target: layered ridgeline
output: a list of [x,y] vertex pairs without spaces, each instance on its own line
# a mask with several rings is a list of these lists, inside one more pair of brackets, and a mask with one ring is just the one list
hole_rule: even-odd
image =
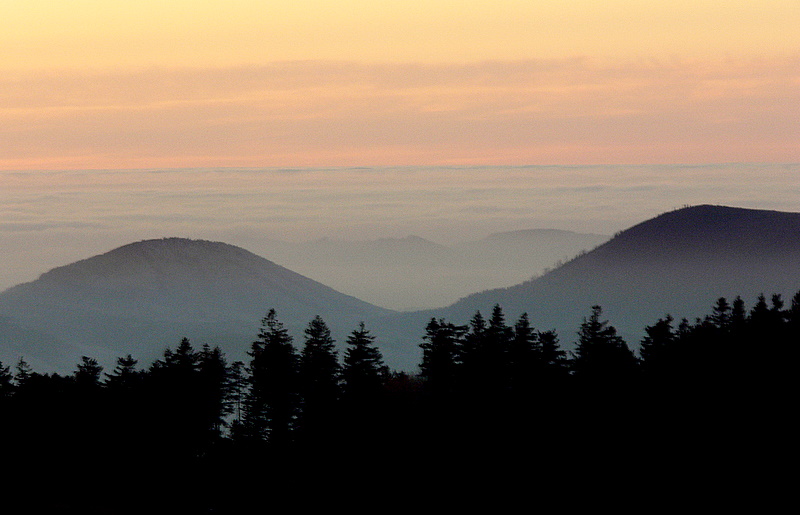
[[515,285],[554,266],[557,262],[567,260],[608,240],[609,236],[550,229],[531,229],[491,234],[485,238],[444,245],[416,236],[358,241],[327,239],[298,242],[253,239],[246,244],[248,248],[294,271],[371,303],[388,308],[406,311],[435,308],[448,305],[465,296],[485,289]]
[[[514,284],[509,279],[527,265],[534,272],[607,237],[546,229],[495,234],[483,240],[447,247],[416,237],[359,242],[324,240],[295,245],[272,241],[260,242],[268,260],[243,249],[223,243],[175,238],[137,242],[45,273],[37,280],[0,292],[0,361],[8,365],[23,357],[37,370],[69,372],[84,354],[108,366],[129,352],[143,363],[151,362],[186,336],[196,345],[219,345],[231,359],[249,359],[246,354],[259,329],[261,319],[271,307],[301,346],[304,328],[315,315],[323,316],[340,346],[361,320],[377,338],[389,366],[413,371],[419,357],[416,334],[424,329],[424,322],[407,325],[393,312],[338,292],[372,293],[376,299],[400,298],[417,299],[434,290],[434,299],[455,299],[454,291],[471,292],[463,284]],[[426,299],[406,301],[411,304],[437,305]],[[309,274],[337,290],[308,278]],[[275,263],[289,264],[290,270]]]
[[[45,273],[37,280],[0,292],[0,361],[11,365],[22,356],[37,370],[72,371],[83,354],[107,364],[128,352],[145,364],[159,357],[166,347],[174,348],[184,336],[197,345],[219,345],[229,358],[247,360],[246,353],[267,310],[273,307],[300,346],[304,328],[315,315],[323,316],[340,345],[361,320],[377,339],[389,367],[414,372],[422,354],[419,347],[426,323],[432,316],[465,325],[478,310],[487,316],[495,304],[501,304],[510,325],[525,311],[536,329],[557,331],[563,347],[570,350],[581,322],[596,304],[603,306],[604,314],[634,348],[641,339],[645,328],[669,313],[676,319],[707,315],[717,298],[741,296],[749,309],[760,295],[780,294],[788,301],[800,288],[800,214],[713,206],[696,206],[669,212],[625,230],[603,244],[542,275],[514,286],[477,293],[441,309],[401,313],[387,310],[349,296],[242,249],[222,243],[174,238],[139,242]],[[519,233],[494,240],[493,245],[518,245]],[[354,259],[353,267],[364,266]]]
[[233,359],[246,359],[245,353],[256,336],[262,319],[270,308],[276,309],[282,322],[295,333],[302,334],[302,327],[318,314],[327,320],[335,320],[342,331],[353,330],[361,320],[379,319],[389,311],[348,296],[238,247],[222,243],[178,238],[169,238],[133,243],[100,255],[49,271],[35,281],[16,286],[0,294],[0,361],[11,365],[22,356],[37,370],[70,371],[83,354],[107,363],[128,353],[146,363],[159,357],[165,348],[175,346],[183,336],[198,344],[218,345]]
[[596,248],[539,277],[509,288],[489,290],[466,297],[448,308],[425,313],[465,324],[476,311],[488,314],[494,304],[500,304],[510,320],[527,311],[534,326],[542,330],[557,329],[564,347],[570,348],[583,317],[590,315],[592,305],[602,305],[605,315],[634,348],[644,335],[644,328],[669,313],[678,321],[685,317],[690,321],[709,312],[718,297],[726,297],[730,301],[738,294],[750,309],[762,292],[770,302],[773,293],[781,294],[787,303],[800,288],[800,213],[793,213],[703,205],[668,212],[623,231]]

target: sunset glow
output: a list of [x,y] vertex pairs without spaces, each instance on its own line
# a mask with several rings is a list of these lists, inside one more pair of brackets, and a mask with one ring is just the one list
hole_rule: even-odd
[[490,2],[347,1],[311,0],[295,2],[209,1],[138,2],[35,0],[3,3],[0,42],[0,169],[121,168],[209,166],[326,166],[422,164],[664,163],[754,161],[796,162],[800,156],[800,3],[793,1],[577,1],[568,4],[509,0]]

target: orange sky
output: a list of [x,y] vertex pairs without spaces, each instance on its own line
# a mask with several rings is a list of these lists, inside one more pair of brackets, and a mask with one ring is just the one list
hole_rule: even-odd
[[204,1],[29,0],[0,2],[0,169],[197,167],[202,166],[336,166],[402,164],[540,164],[800,161],[800,1],[683,1],[578,0],[571,2],[432,0],[262,2],[254,0]]

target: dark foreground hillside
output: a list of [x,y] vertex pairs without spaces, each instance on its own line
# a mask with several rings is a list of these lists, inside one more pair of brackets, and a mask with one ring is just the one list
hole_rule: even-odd
[[121,356],[113,369],[103,370],[94,359],[85,356],[68,375],[39,373],[23,361],[0,367],[0,441],[13,478],[6,505],[34,513],[263,513],[288,509],[326,509],[343,504],[351,510],[412,509],[420,503],[507,511],[525,500],[536,506],[586,508],[609,505],[654,510],[688,501],[724,503],[719,497],[757,472],[763,480],[776,457],[784,456],[794,441],[790,423],[796,398],[798,349],[800,344],[800,292],[787,302],[779,294],[747,304],[740,298],[718,298],[704,316],[692,322],[666,316],[648,324],[638,352],[634,352],[597,305],[585,312],[574,351],[565,353],[555,332],[536,330],[524,315],[512,322],[497,304],[485,318],[477,311],[465,327],[442,319],[429,319],[420,342],[419,374],[396,373],[386,367],[373,335],[362,324],[348,335],[343,354],[335,348],[326,322],[317,316],[308,323],[303,341],[295,343],[273,310],[264,318],[246,363],[230,361],[219,348],[195,347],[187,338],[149,365]]

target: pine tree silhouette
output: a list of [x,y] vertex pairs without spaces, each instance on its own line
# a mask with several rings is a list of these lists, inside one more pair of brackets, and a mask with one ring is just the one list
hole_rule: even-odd
[[250,389],[247,396],[245,420],[246,429],[251,438],[266,441],[276,448],[291,443],[298,413],[299,403],[298,380],[298,356],[293,344],[293,340],[284,326],[278,319],[275,309],[270,309],[263,320],[257,340],[253,342],[250,353]]
[[319,445],[324,444],[332,445],[337,423],[336,417],[340,395],[340,383],[341,367],[338,360],[338,354],[329,328],[320,316],[315,316],[309,323],[304,332],[305,340],[299,362],[299,389],[302,401],[302,409],[300,424],[304,445]]

